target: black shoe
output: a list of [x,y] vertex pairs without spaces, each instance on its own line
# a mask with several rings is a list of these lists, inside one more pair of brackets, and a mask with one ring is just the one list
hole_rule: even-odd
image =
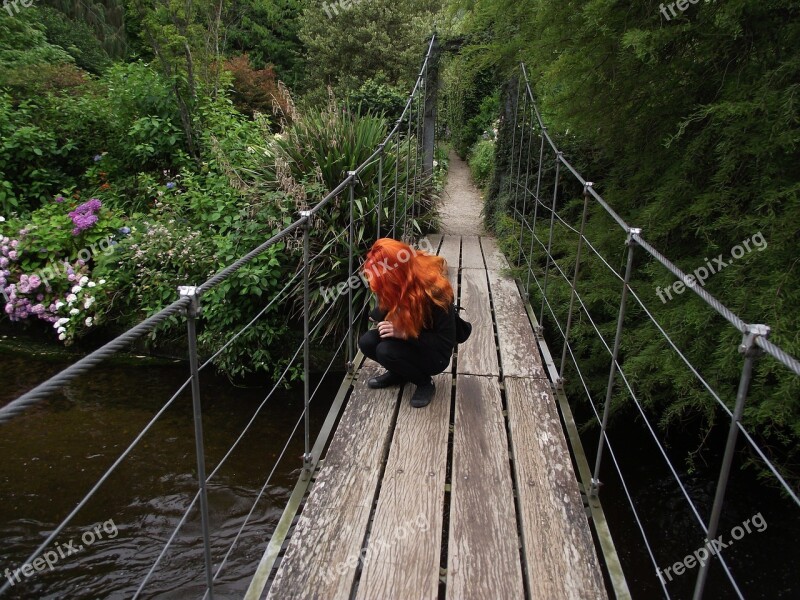
[[368,387],[372,389],[380,389],[405,383],[405,379],[398,375],[389,371],[388,371],[380,375],[369,379],[367,383]]
[[421,408],[427,406],[433,398],[435,393],[435,385],[431,379],[428,383],[417,386],[411,398],[410,403],[413,408]]

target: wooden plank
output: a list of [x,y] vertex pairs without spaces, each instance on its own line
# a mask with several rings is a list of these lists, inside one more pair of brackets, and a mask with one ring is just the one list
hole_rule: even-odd
[[372,390],[366,389],[366,380],[380,370],[375,362],[366,360],[325,458],[325,462],[317,478],[267,597],[276,600],[284,600],[293,598],[348,599],[351,593],[358,561],[378,483],[381,465],[386,454],[399,389]]
[[499,375],[499,369],[489,297],[489,290],[486,278],[486,271],[479,269],[463,269],[461,275],[461,306],[466,309],[462,314],[462,318],[472,323],[472,332],[470,338],[463,344],[459,345],[458,354],[458,373],[481,375]]
[[428,251],[434,254],[438,254],[438,251],[443,235],[439,233],[431,233],[425,235],[423,239],[420,242],[419,247],[424,250]]
[[528,584],[532,598],[598,599],[607,597],[599,564],[569,453],[548,380],[504,378],[508,408],[509,427],[519,499]]
[[522,573],[507,442],[499,385],[494,378],[460,375],[457,380],[454,436],[446,598],[450,600],[520,599],[524,597]]
[[490,237],[481,237],[480,241],[485,261],[486,267],[489,270],[502,270],[509,269],[510,267],[507,260],[501,251],[495,239]]
[[471,268],[484,269],[485,266],[479,239],[478,236],[462,236],[462,255],[461,264],[462,268]]
[[516,284],[510,277],[502,275],[497,271],[488,271],[490,287],[492,295],[497,326],[502,371],[504,376],[545,378],[546,374],[532,327],[528,319],[525,307]]
[[439,250],[439,255],[447,261],[448,267],[458,269],[459,267],[460,248],[461,242],[460,236],[446,235]]
[[452,382],[452,374],[434,376],[436,394],[431,404],[423,409],[412,408],[408,402],[415,386],[406,386],[383,480],[372,529],[364,556],[364,569],[358,586],[357,599],[364,600],[406,599],[435,600],[438,596],[442,528]]

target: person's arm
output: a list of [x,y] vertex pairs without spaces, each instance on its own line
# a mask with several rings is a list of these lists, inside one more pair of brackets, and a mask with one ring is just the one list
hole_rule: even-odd
[[431,327],[422,329],[417,339],[420,344],[435,348],[444,352],[449,348],[451,351],[455,344],[455,331],[454,308],[452,305],[446,310],[434,305],[431,314],[432,322]]
[[378,304],[376,302],[376,306],[371,310],[369,314],[369,318],[371,321],[378,322],[385,320],[387,312],[380,309]]

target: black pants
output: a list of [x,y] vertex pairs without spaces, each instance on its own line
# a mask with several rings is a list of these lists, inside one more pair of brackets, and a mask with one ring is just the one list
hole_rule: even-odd
[[430,382],[431,376],[443,372],[449,363],[450,357],[445,358],[423,345],[395,338],[380,338],[377,329],[371,329],[361,336],[358,343],[360,348],[364,355],[377,362],[389,371],[402,377],[416,385],[423,385]]

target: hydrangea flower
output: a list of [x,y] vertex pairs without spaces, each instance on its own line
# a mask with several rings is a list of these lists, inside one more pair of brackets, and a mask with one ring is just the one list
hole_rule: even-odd
[[98,220],[98,217],[95,213],[101,208],[102,204],[99,199],[93,198],[91,200],[79,206],[73,211],[70,212],[69,215],[75,226],[72,232],[75,236],[92,227]]

